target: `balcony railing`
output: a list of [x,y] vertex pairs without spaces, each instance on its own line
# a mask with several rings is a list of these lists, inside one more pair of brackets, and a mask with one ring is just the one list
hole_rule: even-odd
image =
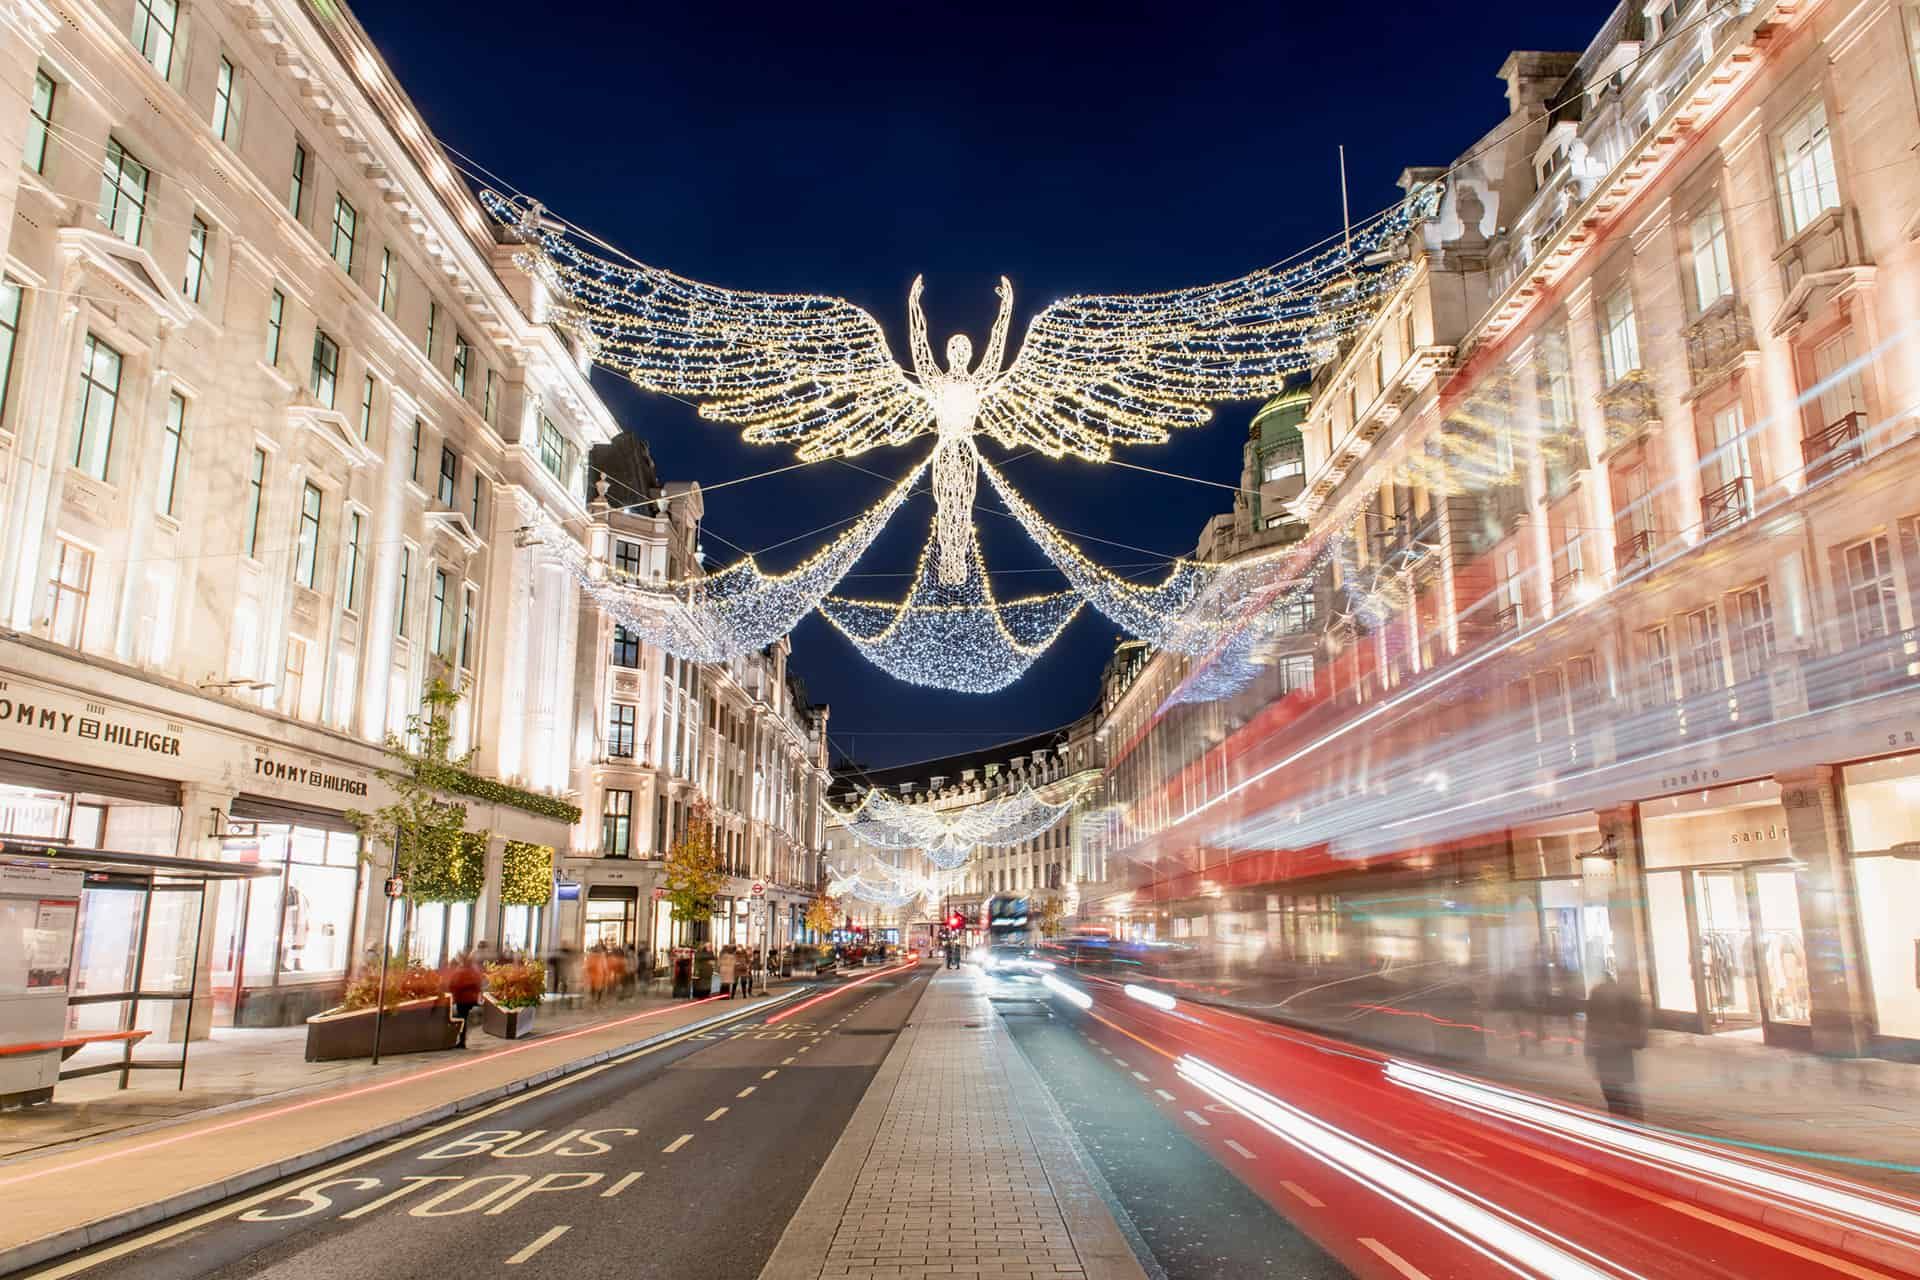
[[1862,435],[1862,414],[1854,410],[1821,430],[1802,438],[1801,445],[1806,482],[1811,485],[1865,457]]
[[1683,331],[1688,363],[1690,387],[1697,390],[1721,377],[1747,353],[1757,349],[1755,335],[1745,307],[1737,296],[1730,294],[1721,298]]
[[1750,477],[1739,476],[1702,495],[1700,501],[1705,532],[1710,535],[1747,519],[1752,514],[1752,488]]
[[1521,605],[1513,604],[1502,609],[1495,614],[1494,625],[1496,632],[1504,633],[1510,631],[1517,631],[1523,623],[1523,613]]
[[1637,530],[1626,539],[1615,544],[1615,562],[1619,572],[1627,573],[1650,562],[1653,549],[1653,532],[1649,530]]
[[1640,369],[1625,374],[1597,398],[1603,416],[1605,448],[1610,451],[1634,439],[1659,421],[1657,397],[1646,373]]
[[1561,602],[1567,601],[1575,595],[1584,579],[1583,568],[1575,567],[1553,579],[1552,592],[1554,600]]

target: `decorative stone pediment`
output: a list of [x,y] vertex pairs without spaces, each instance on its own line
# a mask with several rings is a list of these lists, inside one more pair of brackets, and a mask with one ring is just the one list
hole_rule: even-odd
[[288,421],[297,433],[307,433],[343,458],[351,469],[378,462],[378,455],[353,431],[344,414],[336,410],[328,409],[309,399],[304,399],[288,408]]
[[61,249],[85,267],[97,273],[158,318],[162,325],[170,328],[185,326],[194,318],[195,310],[167,283],[168,277],[146,249],[129,243],[106,231],[84,226],[61,228],[58,233]]
[[429,526],[446,533],[470,555],[475,554],[482,550],[484,543],[465,515],[455,511],[445,510],[431,510],[426,513],[426,520]]

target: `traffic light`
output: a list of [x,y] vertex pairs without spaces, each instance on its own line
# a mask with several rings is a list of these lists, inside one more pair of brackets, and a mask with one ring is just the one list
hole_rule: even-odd
[[965,916],[961,913],[956,911],[949,914],[946,923],[949,930],[956,932],[961,931],[965,924]]

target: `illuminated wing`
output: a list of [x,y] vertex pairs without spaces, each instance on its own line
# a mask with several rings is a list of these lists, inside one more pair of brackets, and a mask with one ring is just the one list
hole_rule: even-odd
[[893,359],[880,324],[867,312],[847,301],[829,296],[748,292],[706,285],[645,264],[592,252],[569,229],[542,217],[538,206],[483,191],[482,199],[494,216],[520,232],[532,249],[531,263],[551,294],[549,318],[583,335],[593,359],[646,390],[697,400],[702,417],[740,425],[748,443],[792,445],[803,460],[856,454],[878,446],[900,444],[935,428],[929,401]]
[[1116,444],[1162,444],[1174,428],[1203,425],[1216,402],[1266,398],[1281,391],[1288,376],[1328,359],[1341,337],[1365,325],[1411,268],[1402,260],[1367,266],[1365,258],[1399,239],[1416,219],[1432,216],[1439,190],[1430,186],[1415,193],[1389,213],[1355,232],[1350,241],[1286,269],[1270,268],[1222,283],[1147,295],[1082,296],[1053,303],[1033,318],[1018,356],[982,399],[978,429],[1005,446],[1102,461]]

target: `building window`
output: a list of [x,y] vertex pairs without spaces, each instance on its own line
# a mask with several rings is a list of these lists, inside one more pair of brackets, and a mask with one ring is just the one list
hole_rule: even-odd
[[468,374],[472,349],[465,335],[456,332],[451,375],[452,384],[457,394],[464,398],[467,394],[468,384]]
[[483,500],[484,480],[477,468],[472,478],[470,504],[470,522],[477,536],[481,532],[482,526],[481,519]]
[[257,559],[259,529],[263,505],[264,479],[267,456],[264,449],[256,447],[254,451],[248,487],[246,528],[244,548],[246,556],[250,559]]
[[1733,291],[1727,231],[1721,205],[1716,201],[1694,217],[1690,227],[1691,252],[1696,311],[1703,312]]
[[357,213],[352,204],[342,195],[337,193],[332,225],[331,256],[344,272],[351,274],[353,266],[357,220]]
[[56,93],[56,83],[43,70],[36,73],[30,108],[30,114],[23,151],[23,160],[27,168],[36,173],[44,174]]
[[1304,452],[1302,443],[1296,440],[1281,443],[1275,450],[1268,453],[1263,463],[1263,482],[1270,483],[1304,474]]
[[285,300],[283,293],[275,288],[270,295],[267,332],[266,361],[268,365],[277,367],[280,356],[284,320]]
[[423,435],[423,420],[417,417],[413,421],[410,451],[410,479],[417,484],[420,477],[420,465]]
[[1888,540],[1884,535],[1845,548],[1844,557],[1850,610],[1858,643],[1863,644],[1898,630],[1899,625],[1895,589]]
[[362,512],[352,509],[348,514],[348,536],[343,547],[343,577],[344,593],[343,608],[351,612],[356,610],[358,605],[360,580],[364,550],[364,530],[365,518]]
[[639,639],[636,633],[631,632],[617,623],[614,628],[611,651],[611,661],[613,665],[625,668],[637,668],[639,664]]
[[495,371],[491,368],[485,369],[482,411],[484,420],[490,425],[497,425],[497,379]]
[[1298,691],[1311,692],[1314,682],[1314,661],[1311,655],[1288,655],[1281,659],[1279,667],[1282,696]]
[[1717,607],[1710,607],[1686,615],[1688,656],[1686,670],[1689,695],[1699,695],[1714,692],[1725,686],[1719,615]]
[[49,580],[48,612],[51,641],[67,647],[78,648],[82,641],[91,587],[93,556],[91,552],[63,538],[58,538],[55,564]]
[[604,856],[627,857],[630,851],[632,815],[632,794],[631,790],[609,789],[604,794],[603,804],[601,852]]
[[431,653],[445,657],[448,651],[446,622],[448,583],[447,576],[443,569],[434,568],[431,583],[428,642]]
[[390,317],[394,314],[397,283],[394,272],[392,249],[383,249],[377,287],[377,300],[379,309]]
[[1777,651],[1773,614],[1769,586],[1764,583],[1736,594],[1733,603],[1733,616],[1735,651],[1742,681],[1767,677]]
[[571,488],[576,459],[574,446],[550,419],[542,417],[540,432],[540,456],[543,467],[564,486]]
[[620,539],[615,541],[614,567],[618,573],[630,578],[637,578],[641,575],[642,549],[638,543],[630,540]]
[[363,393],[360,404],[359,421],[360,430],[363,442],[370,440],[376,392],[376,378],[371,374],[366,374],[363,380]]
[[638,709],[630,704],[615,704],[612,709],[608,734],[608,755],[615,758],[632,758],[635,753],[636,719]]
[[476,587],[466,586],[463,593],[459,656],[459,666],[466,671],[472,671],[478,612],[478,595]]
[[1785,237],[1791,240],[1828,208],[1837,208],[1840,202],[1824,102],[1815,102],[1781,132],[1776,158],[1777,184]]
[[230,60],[222,56],[218,63],[212,120],[212,129],[218,139],[224,142],[229,140],[229,130],[231,121],[235,83],[235,69]]
[[280,710],[284,715],[295,716],[300,714],[303,701],[308,642],[301,637],[289,637],[286,648],[280,693]]
[[320,541],[323,495],[318,487],[309,482],[304,485],[294,570],[295,580],[301,586],[311,589],[315,586]]
[[1850,331],[1844,331],[1816,348],[1813,354],[1813,367],[1820,429],[1837,427],[1851,417],[1857,434],[1864,434],[1861,418],[1866,408],[1859,364],[1855,361],[1853,337]]
[[99,217],[106,226],[127,243],[137,245],[141,242],[150,178],[150,171],[129,153],[116,138],[110,137],[103,162]]
[[412,547],[402,546],[397,582],[396,605],[396,635],[404,639],[408,634],[408,600],[410,588],[410,576]]
[[1665,625],[1660,625],[1641,632],[1641,646],[1649,705],[1663,705],[1672,701],[1674,696],[1674,660],[1668,631]]
[[308,154],[303,144],[296,142],[294,145],[286,207],[291,215],[297,220],[301,218],[307,176]]
[[132,42],[143,57],[164,80],[170,78],[178,11],[177,0],[135,0]]
[[338,345],[322,330],[316,330],[313,351],[310,379],[310,390],[315,399],[328,409],[332,409],[335,403],[339,357]]
[[182,451],[186,402],[178,392],[169,395],[166,417],[164,421],[159,486],[156,499],[156,508],[161,515],[173,516],[175,507],[180,459]]
[[442,506],[449,508],[454,507],[459,461],[457,453],[448,446],[443,444],[440,458],[437,497]]
[[429,300],[425,333],[424,352],[430,363],[434,358],[438,321],[438,309],[437,302]]
[[1602,348],[1607,383],[1610,387],[1629,373],[1641,368],[1631,289],[1623,284],[1606,298],[1603,310]]
[[206,255],[209,232],[207,225],[198,217],[194,217],[190,226],[186,270],[182,291],[188,300],[197,303],[201,301],[206,269]]
[[122,363],[121,355],[89,332],[84,343],[72,465],[97,480],[106,481],[114,431]]
[[0,426],[5,424],[9,400],[11,378],[21,316],[24,291],[18,283],[8,280],[0,280]]

